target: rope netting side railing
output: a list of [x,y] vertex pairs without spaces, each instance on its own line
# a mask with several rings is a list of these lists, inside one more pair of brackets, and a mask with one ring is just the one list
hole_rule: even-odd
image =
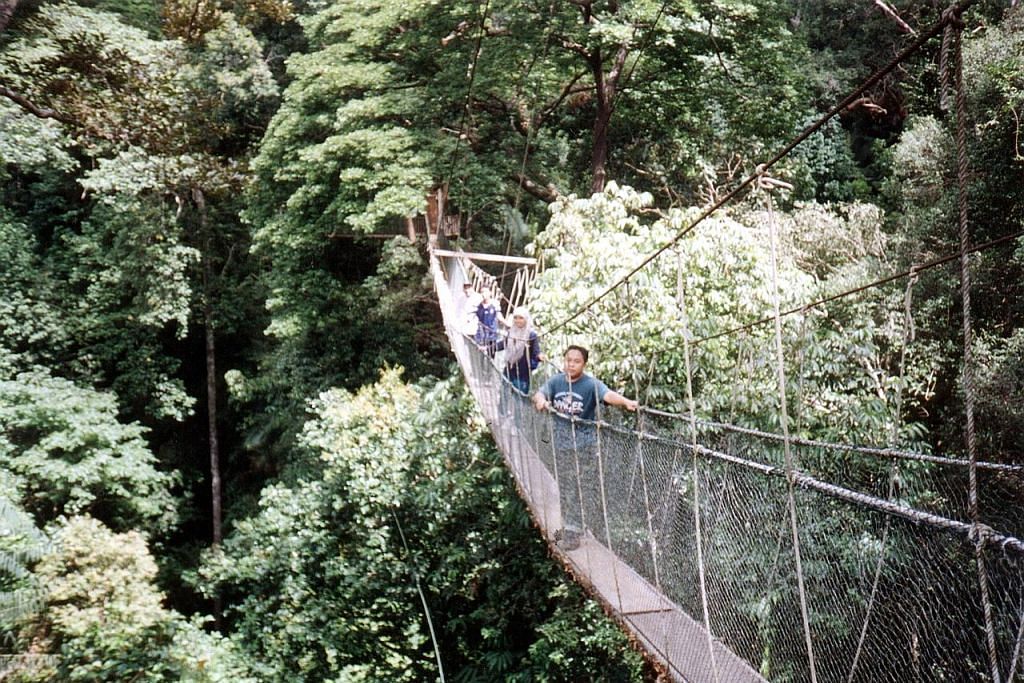
[[[894,449],[861,447],[790,438],[791,458],[800,466],[786,468],[785,443],[780,435],[647,410],[642,425],[631,416],[610,412],[594,425],[596,451],[558,449],[559,416],[538,412],[502,375],[500,362],[467,342],[454,324],[448,328],[457,354],[525,500],[550,541],[560,526],[568,488],[589,531],[580,549],[569,553],[582,581],[594,587],[626,624],[645,627],[641,640],[673,666],[688,667],[689,680],[757,680],[757,674],[771,681],[825,681],[992,680],[984,601],[978,591],[976,547],[983,544],[996,663],[1007,676],[1019,669],[1024,593],[1024,548],[1018,529],[1006,527],[1022,492],[1020,467],[978,461],[978,487],[985,491],[989,524],[973,524],[961,485],[968,476],[963,460]],[[438,267],[439,298],[451,299],[461,282],[446,282]],[[802,571],[797,571],[791,508],[795,513]],[[742,674],[724,673],[738,656],[749,665]],[[815,678],[811,677],[807,640],[814,644]],[[900,476],[892,482],[892,462],[900,463]]]

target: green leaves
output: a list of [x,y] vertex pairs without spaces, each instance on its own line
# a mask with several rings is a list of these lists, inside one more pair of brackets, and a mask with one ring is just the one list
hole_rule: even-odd
[[608,680],[639,680],[640,659],[615,627],[601,618],[597,605],[587,604],[550,561],[487,437],[470,398],[456,382],[404,384],[399,370],[385,370],[378,382],[351,393],[336,390],[323,393],[311,406],[314,416],[303,432],[302,443],[318,457],[321,470],[291,484],[265,488],[258,515],[239,522],[222,555],[210,555],[199,575],[207,592],[222,595],[230,608],[238,645],[246,650],[265,678],[284,681],[316,679],[418,681],[436,677],[436,665],[415,581],[418,577],[436,629],[446,675],[456,680],[492,680],[519,675],[523,680],[587,678],[595,671],[616,671]]
[[[35,575],[46,591],[41,610],[25,621],[22,638],[32,644],[32,651],[59,655],[45,675],[65,681],[125,680],[182,681],[209,683],[250,682],[254,680],[232,650],[219,636],[203,633],[201,622],[188,620],[162,606],[164,597],[154,584],[157,566],[138,532],[114,534],[99,522],[84,516],[64,521],[55,531],[57,547],[38,564]],[[44,680],[36,671],[13,671],[12,681]]]
[[165,531],[176,520],[170,490],[175,478],[156,469],[153,457],[143,439],[144,429],[136,424],[119,423],[113,397],[77,387],[70,382],[40,374],[23,374],[12,380],[0,381],[0,467],[12,474],[18,502],[42,525],[63,516],[90,513],[103,517],[114,527],[120,529],[142,528],[152,531]]
[[[551,343],[556,348],[580,342],[594,351],[593,372],[613,387],[661,409],[686,413],[685,337],[692,343],[691,369],[698,416],[771,429],[778,427],[778,385],[772,325],[762,323],[773,315],[776,283],[783,311],[875,280],[887,250],[880,209],[870,204],[824,205],[808,202],[771,215],[747,206],[711,217],[567,325]],[[885,443],[904,417],[897,413],[897,389],[902,389],[903,411],[928,398],[937,367],[926,346],[914,347],[902,369],[898,355],[904,344],[903,302],[900,290],[886,290],[877,297],[847,298],[784,317],[782,325],[790,413],[806,434],[848,442]],[[536,282],[531,311],[542,327],[554,326],[581,309],[683,230],[699,211],[672,211],[650,223],[644,216],[650,196],[611,182],[604,193],[584,199],[569,197],[552,205],[552,220],[531,247],[546,264]],[[771,221],[781,237],[776,274],[772,275],[769,235]],[[685,297],[685,320],[680,296]]]

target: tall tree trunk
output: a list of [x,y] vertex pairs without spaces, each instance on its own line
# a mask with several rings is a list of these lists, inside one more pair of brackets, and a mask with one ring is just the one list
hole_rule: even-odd
[[[215,329],[211,288],[213,273],[211,254],[211,245],[205,196],[201,188],[195,187],[192,192],[199,216],[200,238],[202,245],[202,304],[204,324],[207,404],[208,433],[211,485],[212,547],[219,550],[222,542],[222,489],[217,421],[217,386]],[[213,613],[216,630],[222,630],[222,600],[217,594],[213,599]]]
[[[206,383],[208,408],[208,423],[210,458],[212,508],[212,538],[214,548],[222,543],[222,485],[220,471],[219,441],[217,427],[216,349],[215,344],[215,331],[212,322],[213,314],[211,305],[207,297],[204,297],[203,311],[205,320]],[[203,278],[207,282],[210,274],[210,268],[204,257]]]
[[606,168],[609,150],[608,131],[613,110],[611,102],[599,95],[597,99],[598,106],[593,127],[592,157],[591,164],[592,178],[591,193],[603,192],[606,181],[607,173]]
[[211,291],[211,285],[213,277],[210,253],[211,247],[204,192],[199,188],[193,188],[193,198],[198,209],[201,239],[203,244],[202,263],[203,310],[205,337],[206,379],[209,453],[210,457],[212,524],[212,539],[214,548],[219,547],[222,541],[222,488],[220,466],[219,441],[217,426],[217,387],[215,330]]
[[0,0],[0,34],[4,31],[10,22],[18,5],[20,0]]
[[610,69],[605,73],[605,59],[599,46],[593,50],[588,59],[595,83],[596,112],[592,130],[593,136],[591,155],[591,164],[592,178],[591,193],[603,192],[607,179],[607,165],[609,154],[609,129],[614,110],[619,84],[625,62],[629,52],[629,44],[622,44],[612,59]]

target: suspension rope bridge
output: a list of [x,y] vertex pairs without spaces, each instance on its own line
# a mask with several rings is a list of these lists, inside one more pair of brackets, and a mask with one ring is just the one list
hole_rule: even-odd
[[[586,586],[669,674],[678,681],[849,680],[894,681],[991,680],[963,676],[965,671],[987,671],[985,632],[972,559],[976,540],[986,547],[1000,667],[1009,682],[1019,675],[1024,606],[1024,540],[995,525],[971,523],[963,485],[970,462],[960,458],[791,437],[788,444],[798,468],[786,466],[784,435],[643,407],[636,428],[615,423],[613,414],[597,421],[596,475],[589,480],[577,474],[588,467],[586,452],[556,453],[557,413],[537,413],[527,397],[510,384],[497,362],[466,335],[456,301],[466,281],[488,282],[487,276],[461,254],[437,249],[432,252],[432,272],[452,349],[537,526],[576,579]],[[988,511],[1012,504],[1024,486],[1024,466],[978,461],[975,466],[983,486],[1008,497],[1002,501],[989,500]],[[577,550],[564,551],[553,541],[562,526],[560,484],[572,482],[590,530]],[[797,571],[786,519],[791,480],[804,568]],[[817,670],[812,678],[801,628],[799,594],[805,595]],[[864,475],[844,485],[830,480],[850,456],[860,457]],[[889,487],[889,473],[912,467],[897,495]],[[803,589],[796,586],[799,573],[806,577]]]
[[[507,380],[500,361],[466,337],[463,284],[489,290],[499,283],[474,262],[498,261],[515,267],[507,296],[508,308],[527,302],[536,272],[533,259],[431,249],[431,270],[451,347],[534,520],[555,553],[673,680],[690,682],[805,681],[1024,681],[1024,523],[1015,511],[1024,499],[1024,466],[979,459],[974,435],[969,254],[1019,238],[1020,232],[972,247],[967,233],[965,119],[959,34],[967,1],[953,5],[932,28],[741,184],[620,278],[543,335],[562,329],[623,286],[628,293],[631,279],[749,185],[763,193],[769,218],[774,314],[749,324],[695,339],[690,331],[684,295],[679,297],[686,366],[687,415],[642,407],[634,424],[609,411],[590,423],[534,408],[529,398]],[[845,106],[939,33],[943,34],[943,81],[956,95],[960,252],[798,308],[781,310],[776,263],[779,239],[772,215],[771,191],[781,186],[765,172]],[[785,316],[907,277],[905,330],[911,329],[911,287],[919,272],[959,259],[963,321],[966,459],[899,449],[899,425],[892,425],[887,447],[834,443],[791,435],[781,320]],[[780,434],[700,417],[696,415],[691,352],[701,343],[767,323],[775,322],[773,361],[776,370]],[[556,542],[568,504],[577,509],[586,529],[578,548]],[[592,447],[566,446],[558,434],[586,428],[596,436]],[[906,330],[899,364],[900,374],[912,332]],[[898,415],[903,397],[898,387],[895,402]]]

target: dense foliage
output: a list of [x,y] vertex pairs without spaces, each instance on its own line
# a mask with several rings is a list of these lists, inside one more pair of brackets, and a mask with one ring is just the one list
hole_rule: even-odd
[[240,523],[220,554],[211,555],[201,574],[203,589],[220,593],[234,606],[227,614],[237,645],[248,653],[262,680],[426,681],[437,675],[434,646],[446,672],[456,680],[639,680],[643,663],[616,627],[596,616],[598,610],[552,565],[481,422],[473,420],[471,398],[453,381],[423,385],[408,385],[394,369],[354,394],[336,390],[322,394],[312,407],[316,417],[304,427],[302,442],[319,464],[315,475],[264,489],[258,514]]
[[[544,263],[532,310],[541,327],[556,325],[683,231],[678,243],[544,344],[552,357],[570,339],[594,347],[594,369],[612,385],[666,411],[687,409],[686,348],[690,348],[695,406],[706,416],[770,430],[779,426],[772,326],[757,323],[782,306],[790,428],[802,436],[957,454],[963,451],[962,343],[956,261],[809,309],[803,307],[958,251],[954,117],[942,96],[939,41],[867,90],[771,172],[793,188],[748,193],[690,231],[697,215],[940,16],[931,0],[850,3],[836,0],[550,0],[361,2],[357,0],[8,0],[0,5],[0,599],[11,680],[430,680],[441,663],[450,680],[652,680],[653,674],[619,632],[549,558],[450,364],[423,257],[427,196],[445,195],[464,244],[475,251],[531,252]],[[972,242],[1004,241],[972,254],[977,445],[988,460],[1024,460],[1024,240],[1004,238],[1024,228],[1024,8],[1001,0],[983,0],[963,16]],[[846,474],[872,481],[879,471],[857,462]]]

